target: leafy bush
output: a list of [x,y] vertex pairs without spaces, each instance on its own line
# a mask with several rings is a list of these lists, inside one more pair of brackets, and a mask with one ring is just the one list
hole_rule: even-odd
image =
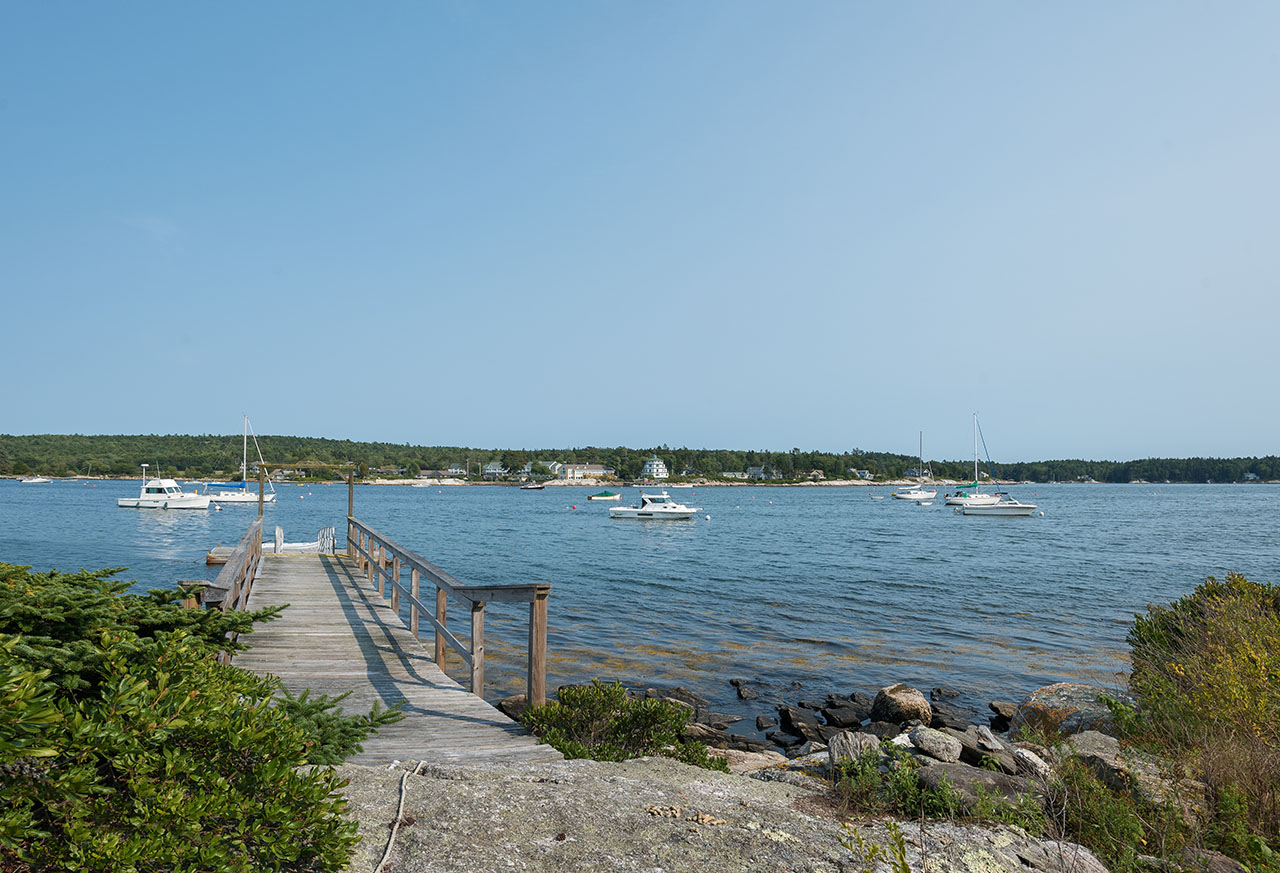
[[1113,873],[1127,873],[1136,869],[1139,850],[1144,842],[1143,824],[1134,801],[1129,795],[1113,791],[1098,780],[1078,758],[1068,758],[1057,766],[1055,779],[1050,782],[1048,802],[1060,834],[1087,847],[1096,854]]
[[603,761],[620,761],[643,756],[670,757],[692,765],[728,772],[724,759],[710,756],[702,743],[684,739],[684,731],[690,721],[689,710],[671,701],[652,699],[630,699],[621,683],[604,684],[595,679],[590,686],[567,686],[559,690],[556,700],[525,712],[521,719],[522,724],[569,759],[584,758]]
[[840,762],[833,776],[837,790],[849,808],[864,813],[891,813],[920,818],[957,818],[962,814],[961,797],[945,780],[936,788],[927,788],[920,783],[918,771],[919,762],[911,755],[892,743],[882,743],[881,749],[887,759],[882,769],[881,753],[873,750],[864,751],[857,759]]
[[1189,595],[1166,607],[1151,607],[1145,616],[1137,616],[1128,637],[1132,650],[1131,691],[1138,705],[1133,711],[1121,713],[1120,724],[1164,758],[1184,763],[1188,774],[1208,786],[1208,820],[1202,836],[1207,843],[1247,863],[1264,862],[1280,845],[1280,587],[1250,582],[1236,573],[1221,581],[1211,577]]
[[248,632],[252,621],[270,618],[273,612],[232,615],[181,609],[171,591],[123,596],[124,584],[110,580],[115,571],[31,573],[29,569],[0,563],[0,796],[0,869],[7,871],[62,870],[105,871],[137,870],[312,871],[344,867],[356,840],[354,825],[342,820],[341,780],[329,769],[300,767],[358,744],[387,713],[352,719],[326,713],[336,701],[300,697],[275,706],[276,682],[218,662],[212,655],[228,647],[226,631]]

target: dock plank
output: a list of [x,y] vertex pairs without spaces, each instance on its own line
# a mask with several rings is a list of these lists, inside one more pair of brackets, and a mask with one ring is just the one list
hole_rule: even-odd
[[403,701],[406,719],[380,729],[350,761],[375,765],[396,761],[421,760],[447,763],[541,761],[561,759],[551,746],[541,745],[518,724],[441,672],[426,649],[344,555],[269,556],[264,556],[261,576],[254,583],[248,609],[290,604],[278,620],[258,625],[252,634],[240,638],[253,648],[235,656],[234,664],[262,675],[274,675],[295,695],[305,689],[334,696],[351,691],[343,706],[352,712],[366,712],[375,701],[385,708]]

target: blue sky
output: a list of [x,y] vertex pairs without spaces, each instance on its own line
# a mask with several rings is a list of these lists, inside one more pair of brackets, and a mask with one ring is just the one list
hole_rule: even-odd
[[1280,6],[1272,3],[537,3],[7,4],[0,12],[0,271],[4,315],[0,433],[236,433],[246,411],[260,432],[399,442],[514,447],[601,445],[915,451],[920,429],[930,457],[967,458],[975,409],[996,460],[1262,455],[1278,453],[1277,233],[1280,198]]

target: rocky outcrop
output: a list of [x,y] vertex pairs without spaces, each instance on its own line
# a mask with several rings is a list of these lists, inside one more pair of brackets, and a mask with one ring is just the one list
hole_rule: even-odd
[[1103,695],[1118,696],[1116,692],[1099,686],[1076,683],[1058,683],[1035,690],[1020,703],[1010,722],[1010,735],[1015,738],[1026,732],[1043,731],[1051,734],[1068,735],[1090,730],[1114,734],[1115,725],[1109,709],[1101,700]]
[[959,794],[963,810],[967,813],[973,812],[981,793],[989,797],[1002,797],[1014,803],[1023,795],[1034,793],[1034,783],[1026,778],[977,768],[960,763],[947,763],[927,759],[917,772],[922,786],[932,789],[938,788],[944,781]]
[[[485,869],[585,873],[601,871],[698,871],[702,873],[728,873],[751,869],[829,873],[876,869],[840,842],[851,840],[829,798],[826,781],[773,769],[759,772],[769,780],[701,770],[663,759],[643,759],[615,764],[579,760],[550,763],[476,766],[427,765],[417,774],[347,765],[338,770],[349,781],[344,792],[361,837],[351,870],[374,870],[388,846],[392,823],[399,822],[384,870],[404,873],[471,873]],[[907,862],[914,870],[940,873],[1107,873],[1090,852],[1073,844],[1035,839],[1009,828],[931,822],[924,826],[902,824],[909,837]],[[857,835],[867,846],[889,844],[885,822],[857,827]]]

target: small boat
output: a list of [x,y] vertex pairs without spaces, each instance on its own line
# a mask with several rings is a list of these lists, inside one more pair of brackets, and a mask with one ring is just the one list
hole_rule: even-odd
[[640,504],[629,507],[613,507],[609,509],[610,518],[631,518],[645,520],[689,520],[701,509],[694,507],[689,507],[674,501],[665,491],[656,494],[642,493]]
[[51,479],[36,475],[38,476],[21,477],[17,480],[23,484],[46,484],[51,482]]
[[[221,483],[207,483],[206,494],[213,503],[220,504],[255,504],[259,502],[259,494],[247,491],[247,443],[250,432],[250,425],[246,415],[244,419],[244,429],[242,445],[242,454],[241,477],[239,482]],[[268,478],[267,483],[272,493],[261,493],[261,502],[266,503],[274,502],[276,496],[273,485]],[[258,450],[260,466],[266,467],[254,433],[255,448]],[[210,493],[208,488],[220,488],[218,492]]]
[[974,452],[974,479],[971,484],[958,486],[956,492],[945,495],[945,505],[961,506],[995,505],[999,500],[998,494],[989,494],[981,492],[978,480],[978,455],[977,451],[978,439],[978,431],[976,411],[973,416]]
[[545,490],[545,484],[538,482],[529,482],[520,486],[520,490]]
[[904,500],[912,500],[918,502],[925,500],[932,500],[937,494],[936,488],[929,490],[924,489],[925,473],[925,467],[923,459],[923,435],[921,430],[920,435],[920,462],[918,482],[917,486],[904,491],[898,491],[892,492],[892,498]]
[[586,500],[593,501],[620,501],[622,497],[620,493],[608,491],[607,490],[588,496]]
[[956,507],[956,511],[964,515],[985,516],[1023,517],[1031,516],[1039,507],[1035,504],[1023,503],[1008,495],[1000,493],[996,503],[979,505],[966,505]]
[[166,478],[146,479],[146,470],[147,464],[143,464],[143,482],[138,498],[118,498],[117,506],[123,508],[160,509],[208,509],[211,498],[207,495],[185,492],[175,480]]

